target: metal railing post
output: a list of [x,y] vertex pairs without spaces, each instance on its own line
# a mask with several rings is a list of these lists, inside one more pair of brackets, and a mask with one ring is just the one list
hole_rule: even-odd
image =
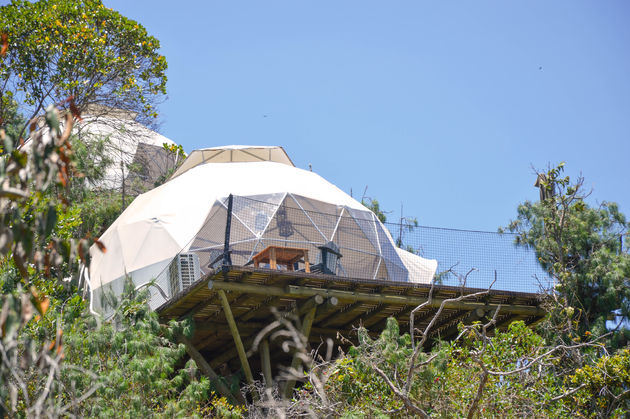
[[224,271],[227,266],[231,266],[232,264],[229,246],[230,246],[230,237],[231,225],[233,202],[233,196],[231,193],[228,198],[227,212],[224,245],[223,261],[223,265]]

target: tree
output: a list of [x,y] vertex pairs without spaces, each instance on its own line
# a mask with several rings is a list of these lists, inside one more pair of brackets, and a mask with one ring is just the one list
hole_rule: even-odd
[[[0,415],[15,413],[19,406],[26,415],[38,417],[55,403],[55,410],[63,410],[65,406],[54,402],[51,396],[57,388],[57,382],[48,378],[60,374],[60,362],[63,357],[61,337],[57,329],[42,342],[31,339],[22,332],[37,313],[36,319],[45,315],[51,300],[34,285],[38,278],[51,281],[61,276],[62,265],[76,266],[77,258],[85,263],[90,242],[57,237],[51,234],[59,217],[59,208],[67,206],[62,194],[68,185],[72,169],[68,140],[74,116],[67,114],[66,129],[62,132],[59,126],[58,113],[54,107],[49,107],[46,114],[46,122],[49,128],[50,138],[46,139],[40,130],[33,133],[33,146],[29,154],[13,148],[14,141],[0,128],[0,136],[6,153],[0,166],[0,244],[3,270],[12,269],[17,277],[8,293],[2,295],[0,322],[0,391]],[[46,194],[46,190],[57,193]]]
[[[62,102],[71,109],[63,114],[64,122],[60,124],[60,114],[54,106],[48,106],[42,124],[30,123],[30,147],[28,151],[14,147],[18,144],[16,126],[21,122],[10,90],[3,98],[12,107],[4,107],[11,115],[0,125],[0,137],[3,155],[0,164],[0,384],[0,417],[117,416],[129,417],[148,416],[167,417],[238,416],[241,411],[232,408],[226,400],[212,397],[210,381],[201,377],[192,362],[186,363],[184,346],[177,343],[176,337],[191,332],[186,323],[159,324],[157,314],[149,310],[145,294],[138,296],[132,285],[128,284],[122,300],[115,307],[116,317],[105,324],[91,314],[71,279],[78,262],[89,264],[88,248],[94,242],[106,251],[98,241],[89,238],[108,218],[116,216],[121,205],[97,200],[101,197],[84,186],[101,178],[108,161],[103,152],[103,138],[87,143],[70,138],[79,111],[71,100]],[[10,53],[9,36],[3,36],[0,59]],[[22,14],[33,5],[15,1],[10,7],[23,7]],[[37,31],[36,15],[27,16]],[[54,10],[64,2],[46,2]],[[60,90],[47,93],[49,99]],[[101,3],[89,2],[80,5],[97,5]],[[88,224],[81,221],[89,214]],[[0,22],[6,17],[3,8]]]
[[[6,151],[0,170],[1,247],[0,282],[0,417],[57,417],[62,415],[104,417],[166,417],[239,416],[241,411],[211,393],[211,383],[198,372],[192,361],[186,362],[184,345],[177,343],[177,337],[191,334],[190,322],[159,323],[157,314],[149,309],[146,291],[138,295],[132,283],[127,283],[121,300],[114,305],[115,317],[106,323],[93,316],[71,281],[59,280],[73,273],[79,260],[86,264],[90,240],[73,238],[82,224],[79,215],[81,208],[67,202],[81,189],[79,180],[73,181],[72,176],[80,166],[88,170],[88,176],[98,176],[98,168],[73,163],[69,138],[74,117],[67,113],[64,132],[60,129],[56,108],[48,107],[45,128],[32,133],[33,147],[28,154],[12,147],[13,140],[0,128],[0,138],[4,143]],[[87,156],[80,148],[74,156]],[[44,132],[52,134],[50,142]]]
[[515,321],[505,330],[498,330],[495,324],[500,307],[490,319],[459,327],[460,333],[453,342],[439,342],[429,352],[424,345],[431,329],[443,314],[443,305],[433,316],[427,326],[410,334],[401,332],[395,319],[391,318],[378,338],[372,339],[364,327],[357,328],[357,342],[337,359],[330,359],[330,347],[319,348],[322,354],[309,351],[298,329],[281,316],[277,322],[285,327],[275,335],[284,337],[283,350],[294,348],[308,368],[305,372],[297,369],[287,369],[287,377],[306,382],[290,399],[281,399],[268,387],[263,393],[265,397],[249,406],[248,413],[253,417],[267,417],[271,411],[276,417],[425,417],[551,417],[556,418],[591,417],[595,418],[620,417],[630,408],[628,364],[630,360],[627,350],[592,361],[580,369],[567,369],[565,360],[575,351],[596,352],[603,349],[596,341],[551,345],[522,321]]
[[71,102],[64,102],[66,98],[73,97],[79,112],[85,110],[90,105],[98,104],[136,114],[139,120],[146,123],[156,116],[155,104],[165,93],[167,64],[165,58],[158,53],[159,41],[148,34],[143,26],[104,6],[100,0],[41,0],[33,3],[23,0],[14,0],[9,5],[0,7],[0,32],[3,36],[6,56],[0,65],[0,118],[6,119],[10,111],[8,104],[17,101],[23,114],[32,117],[36,115],[50,102],[70,107]]
[[[517,233],[517,244],[533,247],[542,266],[548,271],[555,283],[555,289],[548,294],[554,299],[551,320],[558,326],[562,323],[563,333],[570,338],[583,338],[585,333],[598,336],[607,332],[607,320],[616,315],[624,319],[630,319],[630,256],[627,248],[623,248],[623,238],[628,236],[628,223],[616,204],[611,202],[605,202],[596,207],[590,206],[586,201],[587,194],[583,190],[583,178],[571,183],[569,176],[563,176],[564,163],[538,176],[538,183],[542,189],[540,202],[525,202],[518,206],[518,217],[508,225],[508,230]],[[617,327],[623,328],[623,322],[618,322]],[[617,339],[624,339],[622,334]]]
[[[18,112],[18,104],[13,100],[12,95],[5,95],[5,97],[0,97],[0,120],[0,127],[4,129],[7,136],[10,138],[17,140],[20,132],[24,126],[25,122],[22,115]],[[4,154],[4,150],[0,150],[0,154]]]

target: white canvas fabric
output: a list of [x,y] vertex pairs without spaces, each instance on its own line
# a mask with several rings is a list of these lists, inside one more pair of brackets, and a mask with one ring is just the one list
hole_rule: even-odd
[[[138,286],[164,274],[171,261],[181,252],[192,252],[198,256],[202,274],[210,269],[209,265],[223,250],[227,209],[227,196],[234,195],[230,241],[231,258],[234,265],[244,265],[251,261],[252,256],[269,245],[309,249],[311,263],[318,263],[319,247],[333,241],[342,254],[334,274],[350,277],[426,283],[432,280],[438,261],[428,260],[396,248],[390,234],[371,212],[347,194],[315,173],[297,168],[292,165],[271,161],[253,162],[207,163],[195,166],[164,184],[136,198],[131,204],[100,238],[107,250],[104,254],[95,247],[91,247],[90,283],[97,295],[109,284],[115,293],[122,291],[122,279],[128,274]],[[157,295],[151,306],[157,306],[166,299]],[[167,288],[168,284],[162,283],[163,292]]]
[[[126,115],[101,115],[95,116],[86,113],[81,121],[77,121],[73,128],[73,134],[87,142],[97,139],[108,139],[105,151],[106,157],[112,162],[105,170],[103,179],[93,186],[102,189],[117,189],[121,188],[123,180],[128,178],[129,172],[128,166],[133,162],[140,143],[147,144],[155,147],[162,148],[163,144],[176,145],[173,141],[133,120]],[[32,144],[28,138],[22,149],[28,153]],[[48,134],[48,128],[44,128],[46,139],[51,138]],[[62,118],[61,126],[65,125]]]
[[191,152],[184,163],[175,171],[171,178],[174,178],[199,165],[209,163],[257,162],[262,161],[271,161],[286,164],[294,167],[294,165],[283,148],[278,146],[257,146],[234,145],[228,146],[202,149]]

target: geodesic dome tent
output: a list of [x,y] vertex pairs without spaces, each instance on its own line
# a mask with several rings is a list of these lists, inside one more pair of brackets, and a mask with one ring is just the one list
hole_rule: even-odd
[[[165,151],[163,144],[171,146],[176,144],[172,140],[146,127],[135,120],[136,115],[132,112],[92,104],[88,106],[80,121],[76,121],[71,134],[87,144],[104,140],[104,157],[111,162],[105,169],[102,179],[94,184],[86,185],[93,188],[109,190],[121,189],[124,183],[128,192],[134,194],[148,189],[160,175],[166,174],[175,164],[175,158]],[[32,145],[28,138],[22,149],[28,151]],[[132,164],[140,168],[140,171],[129,171]],[[45,137],[50,138],[47,134],[48,127],[44,127]],[[62,117],[61,125],[65,124]]]
[[[223,150],[253,151],[267,160],[215,162],[201,159],[161,186],[137,197],[100,239],[107,248],[107,253],[100,252],[95,246],[91,250],[92,260],[89,269],[94,308],[100,309],[100,296],[108,287],[115,294],[122,292],[125,276],[129,276],[137,287],[155,280],[155,286],[151,288],[151,306],[155,309],[221,263],[227,237],[231,264],[241,266],[250,264],[257,253],[270,246],[305,250],[311,264],[321,264],[321,247],[332,243],[341,255],[327,273],[355,278],[427,283],[431,281],[437,267],[437,261],[425,259],[396,247],[391,235],[373,213],[351,197],[315,173],[294,167],[285,152],[260,152],[261,149],[279,149],[274,147],[231,146]],[[306,260],[300,260],[287,269],[307,270]],[[228,211],[230,194],[232,196],[231,211]],[[229,235],[225,230],[229,223]]]

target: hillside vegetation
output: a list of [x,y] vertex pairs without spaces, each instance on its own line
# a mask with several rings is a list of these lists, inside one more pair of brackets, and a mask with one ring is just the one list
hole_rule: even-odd
[[[563,174],[563,163],[540,173],[541,201],[519,204],[514,221],[504,229],[517,233],[517,245],[531,246],[556,285],[540,297],[548,315],[535,326],[514,321],[504,332],[495,329],[498,310],[472,325],[461,325],[455,340],[429,345],[427,339],[442,309],[425,328],[402,332],[393,318],[376,339],[361,327],[347,341],[349,349],[334,359],[326,346],[313,353],[289,318],[279,315],[289,347],[302,355],[305,372],[287,370],[287,374],[301,383],[289,399],[262,385],[242,387],[238,375],[220,378],[234,396],[224,398],[188,355],[180,341],[194,333],[191,319],[165,324],[148,307],[145,293],[128,286],[122,296],[107,298],[115,314],[106,321],[91,312],[77,272],[89,262],[88,248],[94,244],[103,252],[109,251],[96,239],[122,211],[121,192],[95,193],[85,183],[101,176],[108,159],[95,159],[102,147],[75,142],[71,134],[83,104],[117,90],[122,93],[111,106],[141,107],[146,117],[154,115],[153,99],[164,91],[166,60],[157,53],[158,43],[141,25],[103,7],[100,1],[41,0],[35,3],[16,1],[0,9],[0,80],[10,80],[19,73],[64,88],[28,92],[20,82],[2,84],[0,116],[0,210],[0,417],[347,417],[625,417],[630,410],[630,352],[627,320],[630,313],[630,255],[626,244],[629,224],[615,203],[607,202],[595,207],[588,204],[581,179],[573,181]],[[88,52],[88,69],[99,72],[116,71],[119,85],[105,87],[97,76],[91,90],[81,83],[85,62],[66,61],[64,51],[77,47]],[[144,72],[127,66],[127,54],[143,57]],[[84,30],[74,26],[76,18],[84,14],[90,23]],[[32,145],[28,153],[17,147],[28,136]],[[43,111],[45,124],[29,123]],[[138,50],[123,48],[125,41],[140,46]]]

